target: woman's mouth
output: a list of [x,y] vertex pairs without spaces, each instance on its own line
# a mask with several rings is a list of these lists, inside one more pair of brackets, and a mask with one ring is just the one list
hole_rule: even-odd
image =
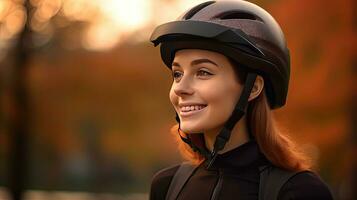
[[179,113],[181,117],[187,117],[198,113],[202,111],[207,105],[199,104],[195,104],[197,105],[190,105],[180,106],[179,109],[180,109],[180,113]]

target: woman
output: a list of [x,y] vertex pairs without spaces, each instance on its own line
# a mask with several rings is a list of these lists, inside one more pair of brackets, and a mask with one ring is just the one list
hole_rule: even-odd
[[288,88],[290,69],[290,59],[284,36],[278,24],[265,10],[251,3],[244,1],[209,1],[191,8],[176,21],[167,23],[157,27],[150,40],[156,45],[160,44],[162,61],[172,70],[173,82],[170,92],[170,100],[176,110],[178,125],[176,133],[179,139],[181,153],[191,162],[161,170],[153,178],[150,196],[151,200],[177,199],[181,200],[236,199],[332,199],[330,191],[317,175],[310,171],[309,160],[299,153],[288,138],[279,131],[272,116],[272,109],[281,107],[285,104]]

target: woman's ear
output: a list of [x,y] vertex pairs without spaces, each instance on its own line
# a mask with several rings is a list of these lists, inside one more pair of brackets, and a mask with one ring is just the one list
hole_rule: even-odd
[[259,96],[259,95],[262,91],[264,86],[264,79],[259,75],[257,75],[255,82],[249,97],[248,101],[250,101],[254,99]]

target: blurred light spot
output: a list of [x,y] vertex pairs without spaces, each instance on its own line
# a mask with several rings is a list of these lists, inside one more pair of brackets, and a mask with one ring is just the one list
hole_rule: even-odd
[[98,4],[100,7],[104,16],[111,20],[118,26],[134,29],[132,28],[138,28],[142,26],[147,23],[150,19],[151,15],[150,8],[151,10],[151,1],[143,0],[130,0],[132,1],[124,0],[106,0],[105,2],[102,0],[103,3]]
[[132,33],[142,28],[149,23],[151,17],[151,1],[143,0],[133,0],[129,1],[121,0],[96,0],[95,2],[98,7],[98,15],[92,16],[91,25],[84,37],[82,42],[84,47],[88,49],[95,50],[106,50],[112,48],[118,44],[119,40],[123,35],[127,35],[128,33]]
[[194,6],[206,1],[207,0],[182,0],[178,1],[157,1],[155,2],[155,6],[153,6],[155,17],[153,17],[153,21],[155,25],[157,25],[168,22],[168,21],[172,21],[176,19],[187,10]]
[[181,10],[179,14],[181,14],[185,11],[201,3],[206,2],[206,0],[179,0],[181,1],[176,1],[178,4],[179,9]]
[[49,22],[44,22],[36,20],[35,21],[34,19],[30,21],[30,26],[33,31],[40,32],[44,31]]
[[[4,26],[5,24],[5,28],[7,31],[7,37],[12,37],[16,34],[20,32],[23,28],[26,20],[26,16],[25,9],[21,6],[17,6],[5,19]],[[1,37],[0,39],[2,39]]]
[[[91,19],[94,20],[95,18],[95,14],[96,6],[95,1],[79,0],[64,0],[63,5],[62,14],[71,20],[86,21]],[[101,2],[96,2],[99,3]]]
[[89,27],[83,38],[82,43],[85,48],[92,50],[106,50],[112,48],[116,45],[119,40],[119,36],[120,36],[118,31],[113,30],[113,24],[104,22],[99,24],[95,24]]
[[34,14],[34,19],[39,21],[42,22],[48,21],[50,18],[57,14],[61,7],[62,2],[60,1],[62,0],[41,0],[43,1],[39,2],[37,6],[38,6]]
[[0,22],[3,22],[10,9],[13,5],[14,4],[10,1],[2,0],[0,0]]

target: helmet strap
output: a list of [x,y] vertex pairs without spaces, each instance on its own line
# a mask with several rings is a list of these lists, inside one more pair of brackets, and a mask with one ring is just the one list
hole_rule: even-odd
[[180,124],[177,131],[182,141],[186,143],[186,144],[190,146],[190,147],[194,152],[198,152],[206,158],[210,158],[211,153],[207,150],[208,149],[198,147],[194,142],[192,142],[191,138],[189,136],[187,137],[182,136],[180,132]]
[[217,153],[222,150],[230,138],[231,134],[232,131],[236,123],[244,116],[246,108],[248,104],[248,100],[252,89],[254,85],[257,75],[256,73],[251,73],[251,72],[247,74],[247,77],[241,95],[230,117],[227,121],[224,126],[216,137],[213,150],[211,153],[211,158],[207,167],[208,168],[210,168],[217,156]]

